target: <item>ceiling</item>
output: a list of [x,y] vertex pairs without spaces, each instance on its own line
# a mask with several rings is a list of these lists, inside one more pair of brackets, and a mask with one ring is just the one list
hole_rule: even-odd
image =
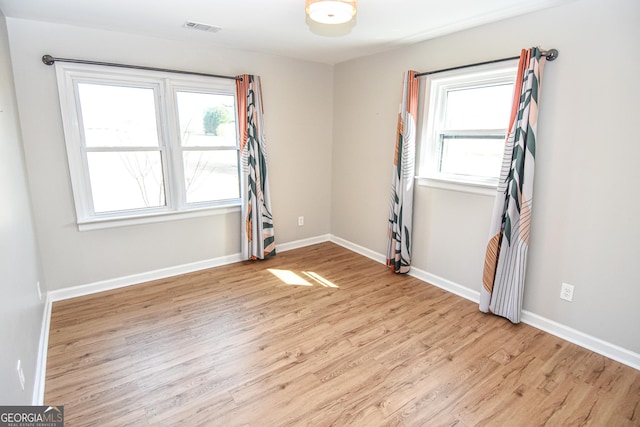
[[[266,53],[332,64],[428,39],[472,27],[534,11],[567,3],[574,0],[360,0],[358,13],[354,23],[332,26],[309,23],[304,14],[305,0],[0,0],[0,11],[8,17],[76,25],[145,35]],[[184,28],[186,20],[223,27],[216,33]]]

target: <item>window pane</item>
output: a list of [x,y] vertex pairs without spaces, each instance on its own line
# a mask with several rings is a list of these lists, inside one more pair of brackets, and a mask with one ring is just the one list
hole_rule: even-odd
[[447,91],[447,99],[445,125],[445,129],[454,130],[485,129],[506,129],[511,111],[513,84],[497,85]]
[[164,206],[165,200],[161,155],[159,151],[130,152],[87,152],[91,188],[95,213]]
[[184,159],[185,182],[187,203],[194,203],[239,198],[238,152],[236,150],[194,151],[189,150],[183,153]]
[[158,146],[158,139],[154,90],[150,88],[128,87],[93,84],[79,83],[78,88],[83,128],[86,147],[111,147]]
[[234,96],[205,93],[185,92],[177,91],[177,98],[182,146],[199,146],[203,147],[220,146],[237,146]]
[[449,136],[446,135],[442,137],[442,146],[440,168],[440,172],[448,174],[474,176],[491,178],[495,178],[499,177],[504,149],[504,136],[488,137],[471,137]]

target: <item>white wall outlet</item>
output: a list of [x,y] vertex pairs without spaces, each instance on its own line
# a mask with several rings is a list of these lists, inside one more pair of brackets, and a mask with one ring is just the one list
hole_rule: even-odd
[[303,226],[304,224],[304,216],[299,216],[298,219],[298,226]]
[[36,284],[39,300],[42,301],[43,297],[42,289],[41,288],[39,280],[38,282],[37,280]]
[[25,389],[25,379],[21,364],[21,360],[19,359],[17,362],[17,371],[18,377],[21,387],[24,392]]
[[561,291],[560,296],[561,299],[571,302],[573,300],[574,290],[574,286],[566,283],[562,283]]

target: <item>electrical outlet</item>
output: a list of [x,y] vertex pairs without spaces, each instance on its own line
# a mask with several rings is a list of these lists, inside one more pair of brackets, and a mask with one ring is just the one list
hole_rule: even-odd
[[21,361],[20,358],[17,362],[17,371],[18,377],[21,387],[24,392],[25,389],[25,380],[24,373],[21,366]]
[[304,216],[299,216],[298,219],[298,226],[303,226],[304,224]]
[[571,302],[573,299],[574,290],[574,286],[566,283],[562,283],[561,291],[560,296],[561,299]]

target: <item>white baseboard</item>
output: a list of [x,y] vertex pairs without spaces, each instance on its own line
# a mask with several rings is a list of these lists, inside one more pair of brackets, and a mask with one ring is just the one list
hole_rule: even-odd
[[157,280],[219,266],[241,261],[241,253],[220,257],[156,270],[137,274],[130,275],[67,288],[51,291],[48,294],[52,302],[68,299],[100,292]]
[[473,302],[479,303],[480,294],[479,292],[458,284],[454,282],[436,275],[414,267],[411,268],[408,274],[411,276],[433,285],[451,293],[455,294]]
[[[34,406],[43,404],[46,371],[46,361],[52,302],[165,278],[238,262],[242,260],[241,254],[233,254],[227,256],[146,272],[48,292],[45,303],[33,399]],[[640,354],[631,351],[525,310],[522,311],[522,322],[629,366],[640,370]],[[383,264],[386,264],[386,256],[331,234],[327,234],[277,245],[276,250],[282,252],[329,241]],[[477,303],[479,299],[479,292],[466,287],[431,273],[412,267],[410,275],[432,285]]]
[[[189,273],[242,261],[243,259],[240,253],[229,255],[187,264],[179,265],[136,274],[61,289],[48,292],[48,298],[53,302],[119,288]],[[282,252],[311,245],[318,243],[329,241],[331,236],[327,234],[323,235],[282,244],[276,246],[276,250]]]
[[354,252],[374,260],[382,264],[386,264],[386,256],[376,252],[369,249],[346,240],[333,235],[330,236],[330,241],[346,248]]
[[48,293],[46,293],[45,298],[39,343],[35,374],[33,395],[32,398],[32,405],[36,406],[43,405],[44,399],[48,345],[50,327],[51,311],[52,303],[49,297]]
[[[524,323],[587,349],[634,368],[640,370],[640,354],[592,336],[524,309],[520,320]],[[430,284],[474,302],[479,303],[479,292],[466,287],[441,277],[413,267],[408,274]],[[348,241],[332,235],[330,240],[337,244],[369,258],[384,264],[386,263],[386,256]]]
[[634,352],[585,333],[523,309],[521,317],[522,322],[580,346],[587,349],[634,368],[640,371],[640,354]]
[[317,236],[316,237],[308,238],[276,245],[276,252],[283,252],[311,245],[325,242],[330,241],[332,235],[328,234]]

